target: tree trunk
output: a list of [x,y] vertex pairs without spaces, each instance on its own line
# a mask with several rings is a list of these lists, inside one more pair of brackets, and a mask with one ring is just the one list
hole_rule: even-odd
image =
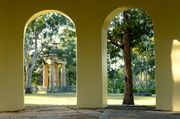
[[124,35],[123,33],[124,43],[124,51],[123,49],[124,57],[124,64],[125,62],[124,69],[124,76],[125,80],[124,89],[124,95],[123,104],[128,105],[134,105],[133,87],[132,78],[131,60],[131,55],[130,40],[130,34],[128,30],[125,30]]
[[28,67],[30,68],[26,68],[26,86],[25,93],[32,93],[32,68]]

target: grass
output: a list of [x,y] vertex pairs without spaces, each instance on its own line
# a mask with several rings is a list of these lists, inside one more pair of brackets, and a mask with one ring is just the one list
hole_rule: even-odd
[[25,105],[75,105],[77,101],[76,97],[76,93],[51,93],[47,94],[25,94],[25,98],[24,96],[25,101]]
[[[25,94],[25,105],[76,105],[77,100],[76,95],[76,93],[50,93],[48,94]],[[155,105],[155,95],[151,96],[136,96],[134,97],[136,106],[137,105]],[[108,97],[108,105],[121,105],[122,103],[123,98],[123,94],[110,94],[109,92]]]
[[[155,101],[156,98],[155,95],[151,95],[153,96],[134,96],[135,105],[155,105],[156,104]],[[109,93],[108,96],[108,104],[111,105],[121,105],[123,100],[123,94],[115,94]]]

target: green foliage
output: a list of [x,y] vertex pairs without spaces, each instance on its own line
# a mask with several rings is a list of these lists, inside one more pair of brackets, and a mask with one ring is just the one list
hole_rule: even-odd
[[67,77],[67,81],[69,85],[76,85],[76,36],[75,32],[70,31],[67,30],[63,33],[66,33],[66,37],[64,37],[64,39],[59,40],[63,43],[59,46],[59,48],[64,50],[66,55],[65,54],[65,58],[67,63],[66,67]]
[[[134,79],[143,80],[140,82],[144,83],[146,81],[144,81],[146,76],[144,75],[148,75],[148,79],[151,83],[155,81],[155,60],[154,43],[153,34],[154,36],[153,25],[149,15],[144,11],[139,9],[130,9],[132,10],[125,11],[117,15],[112,21],[109,28],[107,36],[108,36],[108,43],[107,47],[108,57],[108,75],[109,83],[110,83],[107,88],[112,89],[119,86],[113,85],[114,80],[120,80],[121,83],[119,87],[124,89],[123,85],[124,81],[124,74],[123,70],[124,66],[123,56],[123,49],[124,43],[123,34],[126,29],[130,30],[131,36],[130,34],[131,46],[131,57],[132,65],[133,77]],[[137,88],[145,88],[144,85],[139,84]],[[128,14],[129,19],[124,19],[124,14]],[[154,88],[153,84],[148,87]],[[139,83],[134,81],[135,84]]]
[[[154,34],[153,29],[153,25],[151,21],[149,16],[147,15],[145,11],[138,9],[132,9],[127,11],[130,13],[128,14],[129,18],[128,19],[124,19],[123,15],[125,14],[125,11],[117,15],[112,21],[109,28],[108,33],[108,44],[110,48],[108,48],[108,51],[113,53],[109,53],[111,54],[115,54],[116,51],[116,55],[113,56],[118,56],[117,53],[118,55],[117,50],[118,50],[118,52],[121,51],[120,48],[123,49],[124,42],[123,39],[123,34],[126,29],[128,29],[129,30],[131,34],[130,39],[131,37],[131,48],[135,48],[142,52],[144,52],[145,46],[139,44],[146,42],[144,41],[147,41],[147,37],[150,39]],[[119,49],[117,49],[118,47]]]
[[123,70],[121,69],[117,70],[119,71],[112,69],[110,71],[110,68],[108,68],[108,80],[109,78],[108,82],[108,86],[109,90],[115,89],[124,88],[124,80],[122,80],[124,76],[123,74]]
[[32,85],[42,85],[43,81],[43,76],[42,75],[43,73],[41,69],[35,69],[37,70],[33,72],[32,77]]

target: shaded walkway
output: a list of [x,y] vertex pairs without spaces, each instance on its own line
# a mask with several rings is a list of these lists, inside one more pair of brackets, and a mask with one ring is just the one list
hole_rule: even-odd
[[28,106],[24,109],[26,110],[15,112],[1,112],[0,115],[0,119],[179,119],[180,117],[180,113],[176,112],[175,112],[155,111],[153,107],[143,106],[111,106],[105,109],[77,109],[73,106]]

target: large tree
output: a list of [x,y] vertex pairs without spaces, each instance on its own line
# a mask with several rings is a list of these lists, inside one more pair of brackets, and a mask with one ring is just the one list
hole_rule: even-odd
[[65,16],[55,13],[49,13],[47,14],[43,14],[37,17],[33,20],[30,22],[25,31],[25,35],[24,50],[26,76],[26,91],[29,93],[31,93],[32,81],[32,74],[37,61],[40,56],[41,52],[46,49],[48,45],[55,41],[56,39],[60,37],[59,33],[60,27],[62,27],[66,25],[68,20]]
[[147,15],[145,11],[137,9],[132,9],[130,10],[124,11],[115,17],[112,21],[109,28],[108,33],[108,52],[110,53],[110,57],[112,58],[117,57],[121,57],[121,53],[118,52],[122,51],[123,52],[124,64],[124,81],[125,79],[124,86],[125,90],[124,91],[124,95],[123,104],[132,105],[134,104],[133,90],[132,75],[131,57],[131,53],[133,49],[140,52],[143,52],[145,48],[143,45],[139,45],[142,43],[148,39],[146,38],[151,38],[153,35],[153,25],[151,21],[149,16]]

